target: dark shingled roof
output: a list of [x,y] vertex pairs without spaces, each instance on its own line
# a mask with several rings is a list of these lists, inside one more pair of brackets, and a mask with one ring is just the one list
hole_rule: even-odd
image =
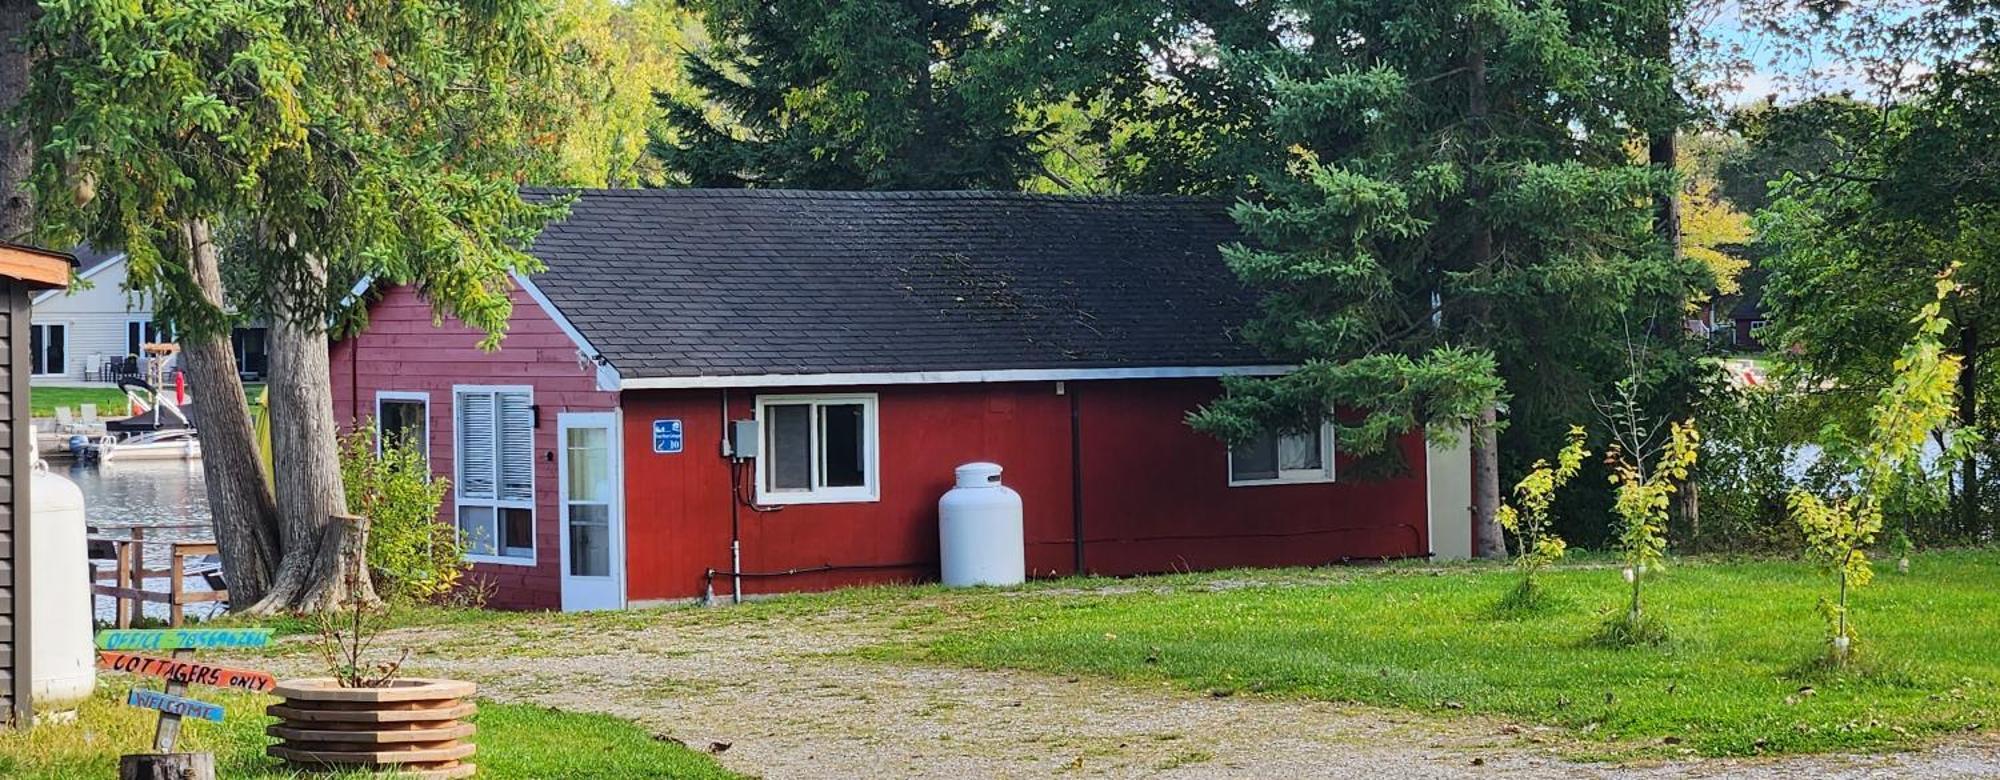
[[1026,369],[1229,366],[1271,364],[1237,336],[1236,327],[1254,308],[1254,299],[1225,266],[1216,248],[1240,235],[1219,200],[1158,197],[1071,197],[989,192],[818,192],[771,190],[593,190],[581,192],[566,220],[550,225],[531,249],[548,267],[533,283],[625,378]]
[[96,270],[100,267],[111,261],[125,257],[124,251],[102,250],[98,249],[88,244],[79,244],[69,252],[78,260],[77,274],[86,274]]

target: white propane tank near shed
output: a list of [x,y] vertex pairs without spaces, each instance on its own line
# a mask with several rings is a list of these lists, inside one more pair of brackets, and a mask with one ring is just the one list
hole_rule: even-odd
[[956,486],[940,499],[941,580],[945,586],[1014,585],[1025,581],[1025,551],[1022,500],[1017,493],[1001,484],[1002,466],[993,463],[975,462],[955,468]]
[[36,623],[32,638],[33,699],[38,719],[71,708],[91,695],[95,682],[92,591],[87,562],[85,501],[77,484],[38,465],[33,474],[31,489],[33,531],[31,539],[33,565],[32,607]]

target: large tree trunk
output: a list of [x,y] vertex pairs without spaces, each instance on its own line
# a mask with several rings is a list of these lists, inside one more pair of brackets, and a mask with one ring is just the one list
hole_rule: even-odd
[[[1976,325],[1969,323],[1961,326],[1959,352],[1962,361],[1959,379],[1957,406],[1957,422],[1961,429],[1969,433],[1977,430],[1979,333]],[[1975,451],[1967,455],[1960,465],[1961,469],[1958,512],[1961,529],[1966,535],[1975,535],[1982,531],[1980,499],[1979,467]]]
[[[1676,186],[1657,196],[1655,204],[1654,229],[1674,259],[1680,259],[1683,254],[1682,205],[1680,186]],[[1670,173],[1678,170],[1678,123],[1668,114],[1663,125],[1650,133],[1648,148],[1648,165],[1659,171]],[[1675,503],[1688,531],[1688,551],[1698,551],[1700,546],[1700,505],[1697,479],[1690,478],[1676,494]],[[1656,34],[1653,55],[1663,63],[1673,65],[1674,19],[1663,16]],[[1705,339],[1713,324],[1715,300],[1711,294],[1703,319],[1705,326],[1698,335]]]
[[[233,609],[242,609],[262,599],[270,585],[279,554],[274,501],[257,459],[258,447],[228,332],[204,335],[192,331],[180,341],[182,368],[199,403],[203,455],[202,464],[215,533]],[[222,310],[224,298],[218,254],[207,222],[194,219],[183,226],[183,243],[197,294],[203,304]]]
[[[1674,257],[1678,257],[1682,254],[1681,204],[1677,187],[1658,196],[1655,203],[1655,230]],[[1677,170],[1677,130],[1669,128],[1654,133],[1649,143],[1649,163],[1651,167],[1668,172]]]
[[1503,530],[1497,521],[1497,508],[1500,502],[1500,485],[1496,430],[1497,426],[1497,409],[1489,405],[1482,412],[1472,431],[1470,457],[1473,473],[1473,501],[1474,553],[1476,557],[1487,559],[1505,559],[1508,554]]
[[25,97],[29,84],[31,62],[23,40],[39,10],[39,4],[33,0],[0,0],[0,241],[22,241],[32,229],[31,203],[24,186],[33,157],[23,122],[12,122],[11,112]]
[[323,259],[307,258],[305,283],[281,292],[273,303],[273,319],[269,336],[270,364],[269,398],[272,421],[273,464],[285,552],[273,590],[256,608],[257,612],[318,611],[335,608],[351,597],[373,602],[375,598],[365,570],[351,593],[349,586],[350,557],[364,553],[354,545],[343,544],[344,530],[334,526],[347,511],[339,461],[331,392],[329,346],[323,305],[318,291],[325,289],[326,271]]
[[[1499,526],[1497,512],[1500,502],[1499,457],[1497,446],[1497,407],[1490,403],[1481,411],[1479,420],[1473,425],[1470,455],[1473,471],[1473,500],[1474,556],[1488,559],[1506,559],[1507,551],[1503,529]],[[1468,123],[1476,135],[1483,136],[1489,131],[1484,125],[1490,109],[1487,91],[1487,64],[1483,31],[1476,20],[1467,45],[1466,69],[1468,73],[1467,106]],[[1485,171],[1474,171],[1475,182],[1470,191],[1472,226],[1468,262],[1474,273],[1483,272],[1494,260],[1494,232],[1479,211],[1484,208],[1489,195],[1482,180]],[[1483,304],[1479,308],[1481,324],[1491,316],[1491,307]],[[1476,162],[1485,155],[1482,149],[1474,153]]]

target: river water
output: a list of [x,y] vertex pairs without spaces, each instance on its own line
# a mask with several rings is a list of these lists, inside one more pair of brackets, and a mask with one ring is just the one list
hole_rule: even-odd
[[[147,532],[147,539],[210,541],[213,537],[204,477],[199,461],[163,460],[118,462],[106,465],[52,463],[49,467],[53,473],[69,478],[79,486],[84,498],[87,524],[98,534],[124,537],[126,527],[196,526],[192,528],[164,528]],[[96,618],[103,623],[114,619],[114,606],[110,598],[94,598]],[[152,568],[164,568],[167,563],[165,546],[148,546],[147,565]],[[187,614],[203,617],[217,610],[213,603],[188,606]],[[165,604],[145,604],[145,615],[164,619],[168,612]],[[169,587],[165,577],[148,579],[147,588],[163,592]],[[206,584],[198,576],[185,583],[190,590],[206,590]]]

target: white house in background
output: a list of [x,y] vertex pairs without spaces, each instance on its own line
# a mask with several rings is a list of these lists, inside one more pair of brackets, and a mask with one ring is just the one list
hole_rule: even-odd
[[[122,374],[143,375],[144,359],[141,345],[173,340],[165,325],[154,323],[154,302],[149,294],[127,292],[127,256],[121,252],[104,252],[85,245],[71,251],[80,261],[75,277],[85,285],[83,289],[46,291],[34,297],[30,336],[31,384],[54,385],[109,382]],[[264,327],[238,327],[232,335],[239,367],[246,375],[260,379],[267,370]]]

